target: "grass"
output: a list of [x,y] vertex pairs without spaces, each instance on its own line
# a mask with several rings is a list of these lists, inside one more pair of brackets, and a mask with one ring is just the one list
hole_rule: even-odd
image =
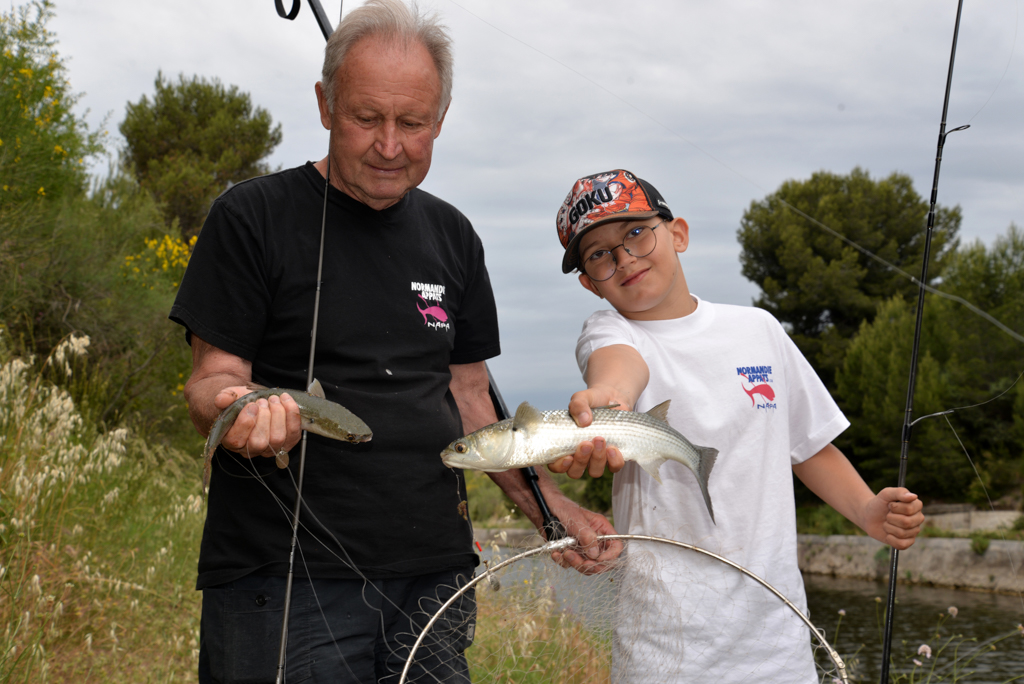
[[482,587],[477,592],[477,627],[475,643],[466,651],[472,681],[514,682],[518,684],[538,684],[554,682],[569,684],[601,684],[610,682],[611,634],[598,634],[585,629],[578,619],[558,607],[553,597],[540,588],[546,585],[527,581],[523,588],[510,592],[507,588],[496,592]]
[[191,586],[203,518],[196,459],[176,449],[148,442],[124,427],[102,432],[83,419],[69,393],[57,385],[81,369],[88,339],[69,337],[43,361],[10,358],[0,347],[0,610],[6,628],[0,639],[0,682],[166,682],[194,680],[198,653],[199,595]]
[[[494,482],[483,472],[464,470],[466,478],[470,517],[475,527],[491,528],[500,527],[519,529],[534,529],[533,525]],[[586,479],[574,480],[563,474],[547,473],[558,484],[561,491],[574,501],[579,502],[586,486]]]

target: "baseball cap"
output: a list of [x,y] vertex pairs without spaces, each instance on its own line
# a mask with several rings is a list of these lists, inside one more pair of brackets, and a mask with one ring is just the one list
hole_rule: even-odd
[[578,246],[580,238],[591,229],[608,222],[639,220],[659,216],[671,221],[674,217],[663,197],[651,184],[625,170],[617,169],[584,177],[576,181],[557,213],[556,224],[559,239],[565,250],[562,263],[562,273],[568,273],[578,267]]

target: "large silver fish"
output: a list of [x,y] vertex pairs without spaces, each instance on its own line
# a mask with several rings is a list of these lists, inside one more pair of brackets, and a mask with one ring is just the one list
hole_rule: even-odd
[[689,468],[696,477],[712,520],[714,516],[708,489],[708,480],[718,454],[718,449],[694,445],[666,422],[670,401],[666,401],[644,413],[599,408],[593,409],[593,423],[585,428],[578,427],[567,411],[541,411],[525,402],[519,406],[514,417],[480,429],[451,443],[440,455],[446,466],[490,472],[498,472],[521,467],[547,465],[574,453],[580,442],[600,436],[621,452],[626,461],[635,461],[660,484],[659,468],[667,460],[674,460]]
[[[258,400],[287,393],[299,404],[302,429],[329,438],[353,443],[370,441],[372,437],[372,431],[364,422],[343,406],[327,400],[323,389],[318,380],[314,380],[307,392],[277,388],[266,388],[253,385],[255,390],[243,396],[224,409],[212,427],[206,443],[204,454],[203,491],[207,491],[211,474],[213,454],[245,406]],[[289,460],[287,452],[280,452],[275,460],[279,468],[287,467]]]

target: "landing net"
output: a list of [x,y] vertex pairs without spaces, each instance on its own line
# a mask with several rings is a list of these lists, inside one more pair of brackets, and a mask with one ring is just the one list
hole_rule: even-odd
[[[622,540],[625,551],[602,572],[589,576],[556,565],[550,554],[573,543],[565,539],[512,555],[492,554],[481,573],[453,594],[430,616],[411,649],[399,682],[465,682],[465,678],[423,671],[417,662],[445,660],[439,647],[472,639],[466,654],[473,683],[555,684],[761,681],[847,683],[848,679],[842,659],[798,607],[762,579],[733,562],[695,546],[662,538],[637,535],[606,535],[597,540]],[[476,617],[466,610],[467,600],[476,602]],[[733,657],[722,657],[722,644],[729,644]],[[776,616],[769,628],[766,614]]]

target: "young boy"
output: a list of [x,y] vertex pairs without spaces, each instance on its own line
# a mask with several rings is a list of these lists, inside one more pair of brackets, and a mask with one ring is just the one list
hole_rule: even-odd
[[[920,500],[905,488],[887,488],[874,495],[832,440],[850,425],[778,321],[761,309],[709,303],[690,293],[679,259],[690,243],[687,221],[674,217],[663,197],[649,183],[622,169],[578,179],[558,212],[556,222],[564,254],[562,272],[578,271],[581,285],[616,309],[595,312],[585,323],[577,345],[577,358],[588,388],[573,395],[569,409],[580,425],[591,424],[590,408],[618,403],[622,409],[645,411],[670,398],[669,423],[693,443],[719,450],[709,484],[717,525],[710,518],[693,473],[672,460],[660,467],[661,485],[600,438],[581,444],[575,455],[551,466],[552,471],[599,476],[606,465],[614,472],[613,509],[617,532],[661,536],[691,543],[728,558],[765,579],[806,613],[806,600],[798,565],[792,472],[826,502],[877,540],[903,550],[912,544],[923,521]],[[622,628],[616,638],[616,673],[630,681],[650,681],[673,673],[671,681],[749,681],[786,683],[817,681],[806,627],[784,604],[728,567],[690,552],[652,551],[660,558],[663,590],[647,588],[630,596],[636,602],[629,621],[636,634],[626,639]]]

